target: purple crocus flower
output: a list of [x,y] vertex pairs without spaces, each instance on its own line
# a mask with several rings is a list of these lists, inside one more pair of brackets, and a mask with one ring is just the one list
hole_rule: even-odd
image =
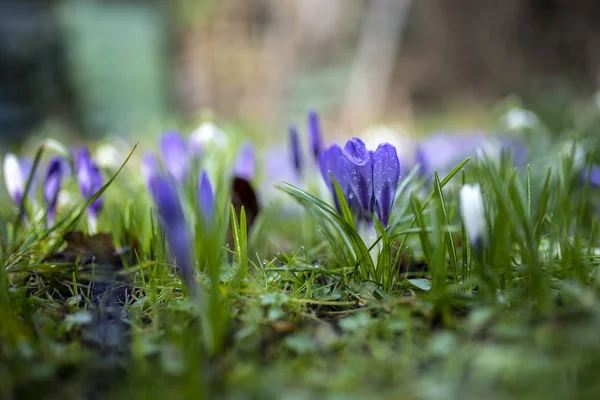
[[309,140],[310,146],[313,154],[316,160],[318,160],[319,154],[323,147],[323,140],[321,128],[318,114],[314,110],[310,110],[308,114],[308,120]]
[[91,192],[92,180],[92,162],[90,154],[86,146],[82,146],[79,152],[76,157],[76,161],[77,177],[81,193],[84,198],[88,199],[92,196]]
[[149,152],[145,152],[142,156],[141,165],[141,173],[144,180],[149,190],[151,188],[150,183],[152,179],[159,173],[160,169],[159,162],[154,153]]
[[289,132],[290,146],[292,157],[293,164],[299,177],[302,173],[302,164],[301,151],[299,139],[298,131],[296,126],[293,125],[289,127]]
[[189,169],[189,158],[185,141],[181,134],[176,131],[166,131],[161,137],[159,143],[160,150],[163,163],[168,172],[181,184],[183,184],[187,177]]
[[47,168],[44,185],[44,200],[46,203],[48,208],[47,213],[47,218],[48,226],[53,225],[55,220],[56,206],[64,172],[64,160],[58,156],[54,156],[50,161]]
[[195,280],[195,275],[192,264],[191,251],[191,242],[184,212],[177,189],[171,180],[159,175],[152,178],[150,182],[152,195],[156,205],[158,215],[171,253],[182,275],[184,282],[188,288],[192,297],[197,296],[197,288]]
[[[77,175],[80,188],[83,197],[87,200],[91,199],[102,187],[102,179],[100,171],[97,165],[92,161],[87,147],[83,146],[80,151],[77,157]],[[95,233],[97,229],[97,221],[99,213],[102,207],[102,198],[99,197],[88,206],[88,223],[90,233]]]
[[373,161],[371,152],[366,148],[364,143],[359,138],[353,137],[346,144],[343,151],[344,157],[344,164],[350,180],[350,184],[354,193],[357,197],[359,203],[363,213],[366,215],[372,214],[374,204],[373,191]]
[[[594,163],[591,167],[591,172],[589,176],[589,184],[595,187],[600,187],[600,166]],[[584,181],[588,178],[588,174],[589,170],[587,167],[582,170],[581,175],[582,180]]]
[[[320,164],[321,172],[325,181],[333,192],[333,187],[329,172],[336,179],[344,193],[350,207],[357,215],[361,219],[369,221],[371,216],[375,214],[384,226],[388,224],[391,211],[400,176],[400,164],[396,149],[393,145],[386,143],[380,145],[375,152],[369,151],[361,140],[357,138],[351,138],[346,144],[343,150],[338,146],[334,145],[322,151],[320,158]],[[339,205],[334,191],[334,199],[339,212]]]
[[203,171],[199,178],[199,183],[197,197],[198,205],[203,218],[203,220],[206,224],[214,218],[215,208],[215,203],[214,194],[210,180],[206,171]]
[[236,164],[235,169],[235,176],[249,181],[253,179],[255,174],[255,169],[256,161],[255,150],[253,144],[249,142],[243,144],[240,150]]
[[375,210],[379,219],[384,226],[388,225],[391,210],[400,177],[400,165],[396,149],[391,144],[385,143],[378,146],[377,150],[373,154],[373,191],[375,202]]
[[[90,197],[94,195],[101,189],[103,185],[101,173],[97,165],[92,162],[91,167],[91,193]],[[90,214],[90,218],[94,218],[96,221],[101,209],[103,204],[102,195],[95,200],[90,205],[88,209],[88,213]]]

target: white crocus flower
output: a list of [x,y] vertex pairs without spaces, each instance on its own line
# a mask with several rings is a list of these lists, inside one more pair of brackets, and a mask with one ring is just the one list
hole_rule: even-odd
[[486,223],[483,199],[479,184],[472,185],[466,184],[460,189],[460,210],[462,218],[467,234],[472,246],[477,247],[480,243],[486,239]]
[[190,134],[188,141],[189,148],[192,154],[198,155],[205,146],[215,146],[219,148],[225,148],[229,141],[224,131],[211,122],[204,122]]
[[103,168],[112,169],[118,169],[121,165],[125,157],[124,157],[114,145],[110,144],[101,144],[97,149],[94,157],[99,167]]
[[26,181],[21,168],[18,158],[13,153],[9,153],[5,156],[3,168],[5,183],[7,187],[9,194],[16,203],[20,203],[21,199],[22,199]]
[[516,107],[509,110],[503,117],[503,121],[508,129],[513,130],[520,130],[526,128],[530,128],[534,126],[538,123],[538,117],[532,112],[528,110],[521,108]]

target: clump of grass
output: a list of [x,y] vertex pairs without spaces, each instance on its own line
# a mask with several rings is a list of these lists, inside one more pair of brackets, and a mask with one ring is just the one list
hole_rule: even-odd
[[[190,298],[171,256],[164,227],[142,182],[121,179],[134,150],[95,196],[62,213],[54,226],[45,226],[26,195],[9,220],[0,219],[0,394],[4,397],[29,397],[43,392],[49,397],[126,397],[289,398],[295,397],[494,398],[591,398],[598,395],[596,367],[600,365],[598,332],[600,318],[597,189],[589,184],[594,153],[589,152],[587,167],[576,166],[576,140],[572,149],[551,162],[535,157],[528,166],[517,167],[510,153],[494,159],[464,159],[443,175],[421,176],[417,167],[400,181],[388,226],[374,220],[369,236],[364,234],[364,216],[357,216],[335,175],[332,179],[338,206],[314,184],[279,183],[278,188],[301,207],[283,217],[276,205],[264,207],[250,230],[246,210],[232,208],[228,179],[215,179],[215,220],[209,226],[196,208],[196,185],[181,186],[181,201],[188,219],[194,275],[201,295]],[[87,206],[103,194],[109,205],[99,221],[99,229],[111,231],[115,249],[123,250],[120,257],[84,260],[81,253],[59,260],[57,254],[65,248],[64,234],[85,227],[81,218]],[[461,218],[460,189],[466,185],[478,185],[483,202],[479,236],[470,234],[469,218]],[[47,149],[69,157],[69,153],[60,143],[45,143],[36,154],[33,171],[40,165]],[[228,176],[233,161],[226,156],[215,167],[222,177]],[[189,180],[196,182],[201,164]],[[32,216],[24,227],[23,214]]]

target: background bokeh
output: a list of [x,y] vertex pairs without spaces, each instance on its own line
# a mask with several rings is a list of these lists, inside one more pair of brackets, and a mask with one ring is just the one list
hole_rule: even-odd
[[5,148],[29,135],[99,137],[108,134],[131,137],[157,132],[171,126],[191,126],[200,118],[210,115],[246,126],[266,137],[282,135],[290,121],[304,121],[308,108],[319,110],[327,134],[352,135],[374,123],[396,124],[418,133],[441,128],[486,128],[490,108],[512,94],[528,108],[555,110],[582,100],[590,101],[600,82],[600,2],[592,0],[506,0],[502,1],[456,0],[246,0],[109,1],[103,0],[5,0],[0,2],[0,135]]

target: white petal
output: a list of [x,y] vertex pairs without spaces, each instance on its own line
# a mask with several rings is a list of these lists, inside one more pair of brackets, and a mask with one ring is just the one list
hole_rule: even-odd
[[204,122],[190,134],[189,139],[188,138],[191,151],[195,153],[206,146],[215,146],[219,148],[225,148],[229,141],[228,138],[224,131],[211,122]]
[[117,148],[111,144],[104,144],[99,146],[94,157],[101,168],[105,168],[116,169],[120,167],[125,157],[122,156]]
[[462,218],[470,241],[473,244],[477,243],[480,239],[484,239],[486,234],[486,224],[483,200],[480,187],[478,184],[472,185],[467,184],[462,187],[460,191],[460,209]]
[[22,173],[19,161],[17,157],[13,153],[8,153],[4,159],[4,170],[3,168],[5,182],[10,195],[15,201],[19,201],[23,194],[25,183],[25,179]]

